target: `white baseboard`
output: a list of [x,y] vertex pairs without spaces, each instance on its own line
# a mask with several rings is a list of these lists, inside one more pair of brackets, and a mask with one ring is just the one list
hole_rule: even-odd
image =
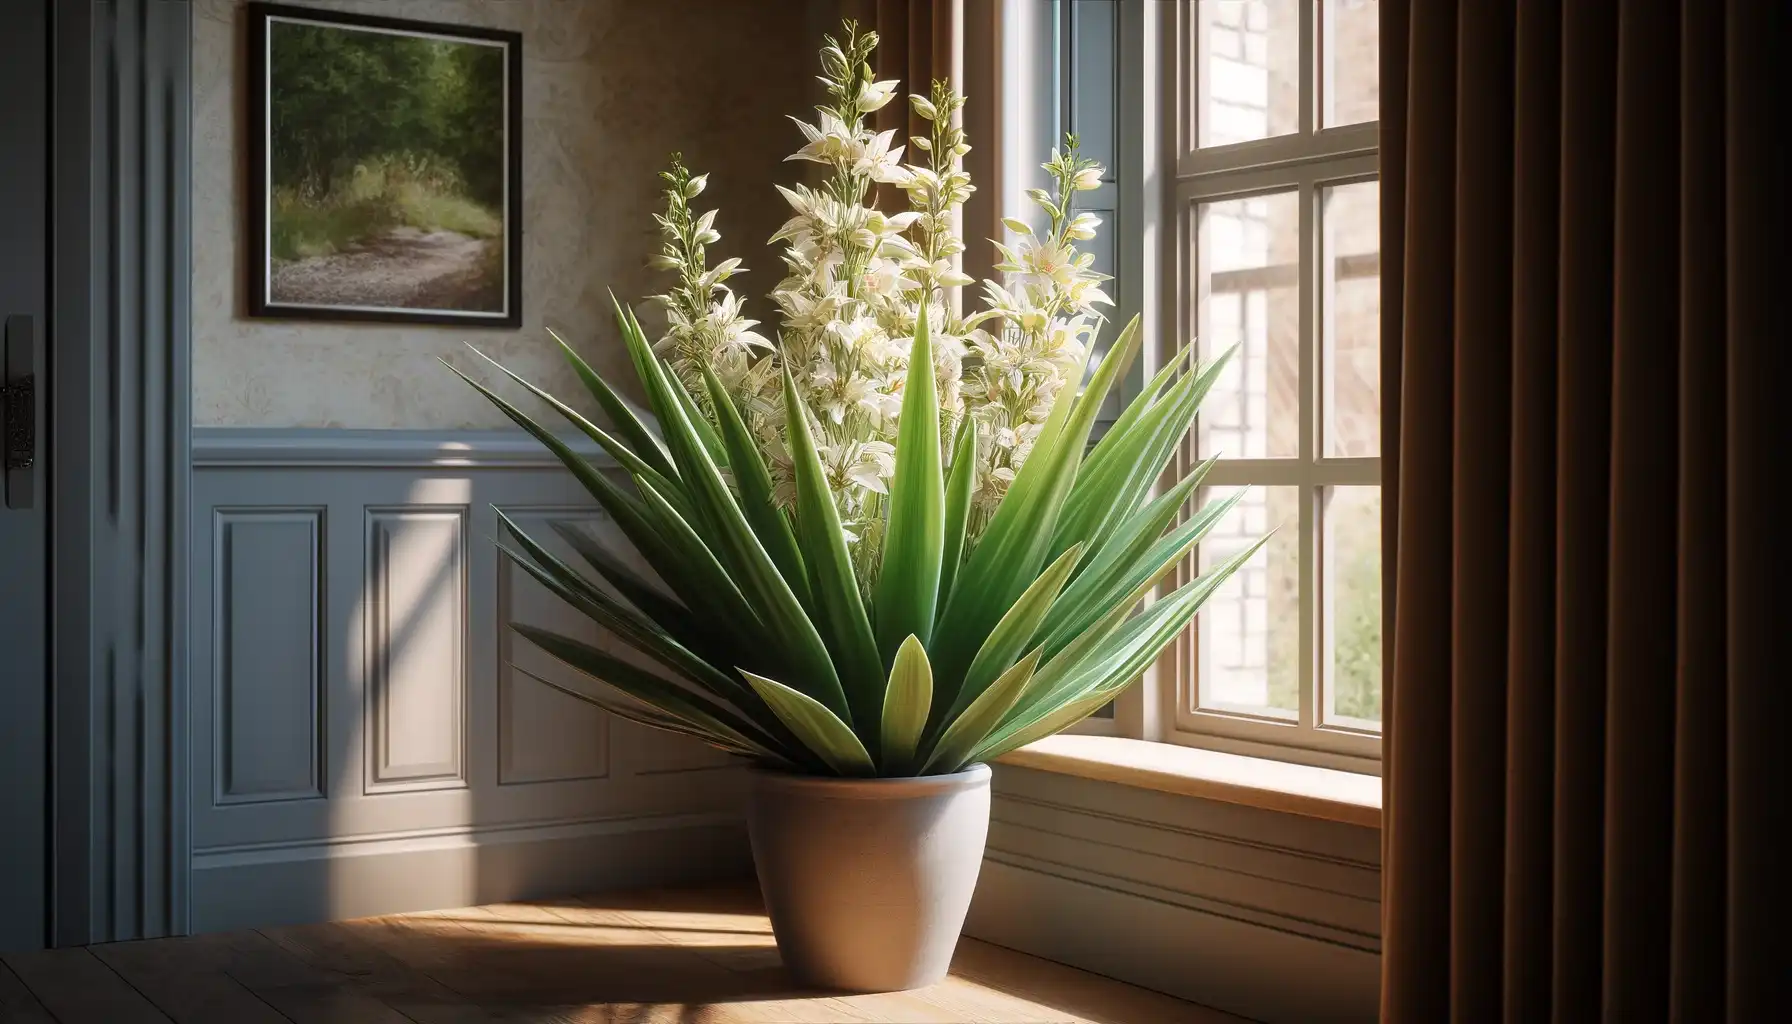
[[986,858],[966,930],[973,937],[1272,1024],[1359,1024],[1376,1021],[1378,1013],[1379,957],[1374,953],[1134,894]]
[[191,877],[194,932],[303,923],[638,887],[752,878],[751,859],[743,822],[729,815],[686,815],[514,828],[451,835],[198,852]]
[[970,936],[1271,1024],[1357,1024],[1376,1021],[1379,1010],[1379,835],[1377,830],[1152,791],[1116,783],[997,765],[989,848],[966,929]]

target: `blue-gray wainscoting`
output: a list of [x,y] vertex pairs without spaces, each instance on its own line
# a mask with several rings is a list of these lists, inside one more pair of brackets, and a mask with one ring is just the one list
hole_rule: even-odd
[[708,748],[617,721],[512,669],[511,664],[576,685],[576,677],[513,636],[506,623],[521,619],[596,640],[593,629],[502,558],[494,546],[496,506],[558,545],[546,524],[565,519],[602,535],[610,526],[577,484],[532,442],[512,433],[196,430],[192,498],[191,905],[194,931],[325,919],[746,874],[749,861],[740,819],[740,773]]

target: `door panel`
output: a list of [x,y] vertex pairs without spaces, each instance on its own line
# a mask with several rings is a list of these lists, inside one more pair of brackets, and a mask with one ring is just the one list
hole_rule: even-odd
[[47,264],[48,59],[46,2],[33,0],[8,6],[0,42],[0,95],[7,98],[0,120],[0,349],[0,424],[4,424],[0,450],[0,566],[0,781],[0,951],[42,946],[46,935],[45,874],[47,690],[47,447],[42,429],[49,378],[46,346]]

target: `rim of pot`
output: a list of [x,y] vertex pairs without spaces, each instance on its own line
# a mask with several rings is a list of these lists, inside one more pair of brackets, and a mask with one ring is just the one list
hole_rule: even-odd
[[990,767],[982,762],[975,762],[951,774],[918,776],[876,777],[828,776],[801,773],[757,765],[749,767],[749,774],[782,787],[824,789],[839,792],[855,791],[865,796],[894,795],[896,790],[940,790],[956,788],[985,781],[993,775]]

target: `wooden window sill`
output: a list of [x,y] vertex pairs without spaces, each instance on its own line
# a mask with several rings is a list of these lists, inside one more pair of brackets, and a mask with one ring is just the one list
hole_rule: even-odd
[[1077,776],[1173,794],[1242,805],[1374,828],[1381,826],[1381,780],[1375,776],[1158,742],[1099,735],[1056,735],[1001,756],[996,763]]

